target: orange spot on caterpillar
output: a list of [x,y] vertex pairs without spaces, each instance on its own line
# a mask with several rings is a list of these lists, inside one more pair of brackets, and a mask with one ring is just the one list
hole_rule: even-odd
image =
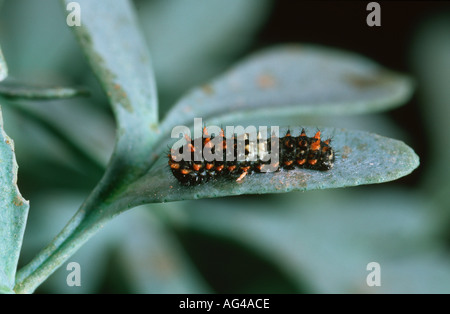
[[290,161],[286,161],[283,163],[287,166],[288,166],[292,165],[293,161],[291,159]]
[[304,165],[306,163],[306,159],[300,159],[302,160],[297,160],[297,163],[300,165]]
[[231,172],[232,172],[236,169],[236,165],[232,165],[228,167],[228,171]]
[[316,164],[318,160],[316,159],[312,159],[307,162],[311,165],[315,165]]
[[320,137],[319,139],[311,144],[311,149],[312,151],[316,151],[320,149]]
[[202,167],[202,165],[200,164],[193,164],[193,168],[195,171],[199,171]]
[[241,175],[235,180],[238,182],[242,180],[247,174],[247,172],[245,172],[241,173]]
[[190,173],[191,171],[188,169],[182,169],[181,172],[183,175],[186,175]]

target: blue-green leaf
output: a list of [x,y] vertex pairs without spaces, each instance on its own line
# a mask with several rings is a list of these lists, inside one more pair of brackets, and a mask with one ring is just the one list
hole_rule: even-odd
[[176,125],[190,125],[195,117],[201,117],[206,121],[213,123],[260,115],[278,116],[330,114],[349,114],[381,111],[401,105],[409,98],[412,92],[412,82],[410,78],[388,70],[370,60],[359,55],[323,47],[304,45],[288,45],[268,49],[248,58],[214,81],[194,90],[179,101],[166,117],[162,129],[165,130]]
[[[138,27],[134,10],[131,3],[125,0],[96,2],[87,0],[80,0],[79,4],[82,12],[82,25],[72,27],[93,69],[103,86],[109,98],[115,113],[119,127],[119,136],[123,135],[123,128],[127,129],[127,137],[132,134],[136,141],[138,137],[144,136],[154,128],[158,120],[156,88],[148,51],[141,33]],[[65,4],[72,1],[66,0]]]
[[18,189],[17,182],[17,174],[18,168],[15,157],[13,140],[3,131],[3,118],[0,110],[0,208],[0,292],[12,292],[14,285],[16,270],[28,213],[29,203],[21,195]]

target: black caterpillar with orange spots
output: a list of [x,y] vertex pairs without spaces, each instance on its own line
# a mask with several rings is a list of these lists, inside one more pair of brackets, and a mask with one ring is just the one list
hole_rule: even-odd
[[[255,160],[248,158],[250,154],[248,134],[245,134],[244,144],[245,150],[244,156],[238,153],[237,137],[232,138],[233,149],[228,150],[233,153],[234,159],[229,162],[226,157],[227,140],[222,131],[218,138],[220,153],[224,155],[222,160],[207,161],[203,158],[196,161],[193,155],[201,149],[201,153],[205,147],[209,146],[213,151],[218,148],[211,144],[215,136],[209,136],[204,128],[201,147],[196,148],[193,140],[186,136],[186,144],[181,147],[178,152],[172,149],[169,155],[169,166],[176,179],[183,185],[192,186],[200,184],[219,177],[231,178],[238,182],[244,179],[245,176],[255,173],[279,171],[280,169],[289,170],[299,168],[323,171],[329,170],[333,167],[335,159],[335,153],[333,149],[330,145],[331,140],[320,141],[321,131],[317,132],[314,137],[308,137],[303,128],[300,135],[296,137],[291,135],[289,129],[284,137],[274,138],[278,143],[278,152],[273,152],[278,162],[272,162],[271,159],[264,161],[259,158]],[[271,139],[261,141],[258,139],[257,143],[265,143],[264,149],[268,153],[272,153],[271,143]],[[189,152],[191,159],[187,160],[180,159],[182,152]]]

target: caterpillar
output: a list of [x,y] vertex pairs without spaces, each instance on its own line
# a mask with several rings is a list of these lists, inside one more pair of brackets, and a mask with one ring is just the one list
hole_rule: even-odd
[[[204,127],[201,142],[193,140],[186,136],[186,143],[177,151],[173,149],[169,155],[168,164],[174,176],[182,185],[193,186],[221,177],[234,180],[238,182],[243,180],[246,176],[251,174],[277,171],[281,169],[290,170],[297,168],[325,171],[332,169],[335,161],[335,152],[330,145],[331,139],[321,141],[321,132],[319,131],[312,137],[308,137],[303,128],[299,136],[292,136],[290,130],[282,137],[276,137],[272,134],[272,138],[262,140],[258,134],[257,141],[250,141],[250,135],[246,132],[241,139],[236,135],[229,139],[225,138],[223,131],[217,137],[209,136]],[[213,153],[217,153],[220,158],[213,160],[205,158],[204,153],[206,147]],[[243,146],[238,144],[238,140],[242,140]],[[194,143],[202,143],[197,148]],[[183,154],[189,158],[182,159]],[[271,159],[265,160],[268,155]],[[244,146],[243,150],[238,148]]]

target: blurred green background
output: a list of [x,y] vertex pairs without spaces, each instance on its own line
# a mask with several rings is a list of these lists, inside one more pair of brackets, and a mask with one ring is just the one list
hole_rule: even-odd
[[[160,102],[160,117],[188,90],[212,78],[249,53],[280,43],[293,42],[315,43],[360,53],[393,70],[409,74],[417,81],[416,95],[405,106],[386,113],[332,117],[295,117],[278,121],[257,119],[259,123],[290,125],[322,125],[364,130],[402,140],[414,149],[421,159],[421,166],[410,175],[394,182],[353,188],[273,195],[244,196],[143,206],[127,212],[112,221],[69,260],[81,263],[82,287],[67,287],[65,264],[38,289],[36,293],[199,293],[208,292],[231,293],[450,293],[450,234],[447,229],[450,222],[450,168],[447,163],[450,158],[450,2],[380,2],[382,11],[381,27],[367,27],[366,22],[366,3],[360,2],[230,0],[148,1],[135,1],[141,25],[152,55]],[[0,41],[12,80],[33,83],[88,87],[92,96],[63,100],[39,101],[16,100],[2,103],[6,132],[14,139],[19,167],[19,186],[24,197],[30,200],[30,212],[19,266],[24,265],[57,234],[74,213],[100,178],[114,146],[115,124],[107,99],[83,56],[74,36],[65,24],[65,13],[59,1],[8,0],[2,3],[0,9]],[[368,287],[366,265],[374,261],[381,264],[381,287]]]

